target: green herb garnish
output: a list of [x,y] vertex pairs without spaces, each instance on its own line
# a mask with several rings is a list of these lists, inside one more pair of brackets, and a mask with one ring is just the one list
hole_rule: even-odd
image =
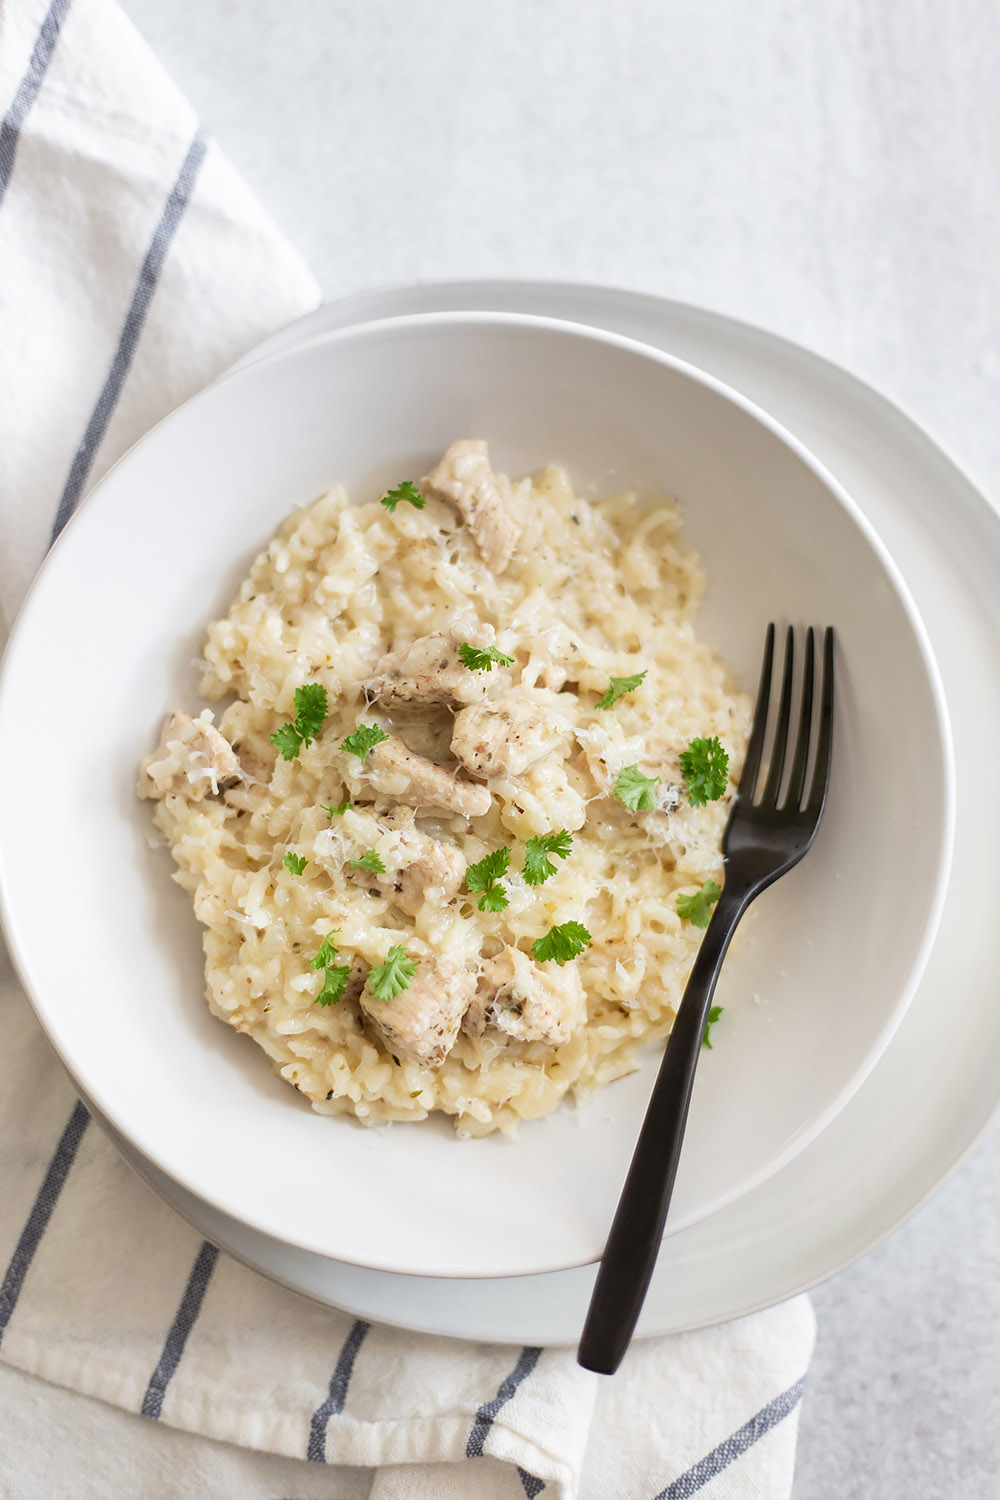
[[598,708],[609,708],[621,697],[639,687],[647,674],[646,670],[630,676],[620,677],[611,676],[608,688],[603,696],[597,703]]
[[322,684],[315,683],[304,685],[296,689],[294,695],[295,716],[293,720],[282,725],[269,738],[286,761],[297,757],[303,747],[311,744],[318,737],[328,712],[328,691]]
[[346,800],[338,806],[334,806],[332,801],[328,804],[320,804],[321,809],[325,812],[331,821],[335,817],[342,816],[345,812],[351,808],[351,802]]
[[383,874],[387,871],[381,857],[376,850],[370,849],[362,857],[349,861],[349,868],[364,870],[376,874]]
[[580,923],[573,920],[551,927],[548,933],[534,942],[531,949],[533,957],[540,962],[553,961],[560,965],[576,957],[587,947],[591,940],[591,933]]
[[687,784],[688,798],[691,806],[698,807],[722,797],[727,788],[729,757],[718,738],[714,736],[710,738],[695,738],[679,757],[681,774]]
[[712,909],[721,894],[721,886],[709,879],[696,893],[690,895],[678,894],[675,905],[678,914],[682,920],[690,921],[696,927],[707,928],[711,919]]
[[509,848],[503,847],[489,853],[479,861],[468,866],[466,872],[466,883],[468,891],[474,894],[479,893],[477,904],[481,911],[499,912],[509,905],[508,897],[500,881],[507,872],[510,860]]
[[358,757],[363,764],[368,753],[378,744],[386,741],[389,737],[380,727],[361,724],[342,743],[341,748],[349,753]]
[[546,857],[551,854],[563,859],[568,858],[572,845],[572,836],[566,828],[557,832],[530,837],[525,845],[525,856],[522,872],[527,885],[540,885],[556,873],[557,867]]
[[710,1030],[718,1020],[723,1012],[724,1007],[720,1006],[712,1006],[709,1010],[702,1039],[703,1045],[712,1050],[713,1045],[709,1038],[709,1034]]
[[324,970],[324,981],[320,991],[314,1000],[315,1005],[330,1006],[339,1002],[345,991],[350,971],[350,965],[336,965],[338,951],[335,939],[338,929],[334,929],[326,936],[311,963],[313,970]]
[[493,646],[478,648],[464,641],[458,648],[458,655],[463,664],[471,670],[491,671],[494,664],[504,667],[509,667],[515,664],[514,658],[506,655]]
[[378,999],[387,1001],[408,988],[417,968],[417,963],[406,956],[405,950],[400,946],[394,946],[389,949],[384,963],[372,968],[368,977],[369,986]]
[[657,804],[656,786],[660,783],[660,778],[648,778],[641,773],[637,765],[633,764],[623,768],[617,778],[613,789],[615,797],[631,811],[647,811],[655,809]]
[[296,855],[292,852],[289,852],[284,855],[282,863],[290,873],[297,876],[303,873],[308,863],[307,858]]
[[382,496],[380,502],[389,512],[394,514],[398,503],[405,501],[417,509],[424,509],[426,502],[424,497],[413,482],[405,480]]

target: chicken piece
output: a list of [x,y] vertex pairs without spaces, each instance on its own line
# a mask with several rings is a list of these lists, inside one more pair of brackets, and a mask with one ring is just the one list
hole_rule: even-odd
[[467,818],[482,816],[489,811],[492,798],[486,788],[461,778],[431,761],[410,751],[400,739],[391,737],[377,745],[369,753],[362,772],[368,779],[373,790],[381,797],[408,804],[411,808],[436,807],[457,813]]
[[200,801],[246,779],[240,761],[229,742],[213,725],[213,713],[206,709],[196,720],[180,710],[171,713],[164,724],[157,750],[143,762],[139,777],[138,796],[158,800],[172,794],[180,794],[192,801]]
[[477,1000],[485,1005],[485,1021],[514,1038],[526,1041],[542,1041],[554,1046],[565,1044],[585,1018],[584,994],[577,969],[572,965],[553,970],[543,968],[522,951],[508,946],[498,956],[486,962],[478,983]]
[[382,817],[381,824],[398,830],[399,863],[395,868],[390,864],[384,874],[371,873],[362,869],[348,869],[348,875],[369,889],[378,889],[403,911],[416,916],[426,904],[443,906],[456,895],[465,877],[466,861],[458,848],[424,834],[413,826],[413,809],[400,810]]
[[509,685],[509,675],[503,668],[492,668],[489,672],[472,670],[461,661],[457,648],[465,641],[479,648],[491,644],[494,637],[492,628],[479,626],[473,631],[474,639],[459,630],[422,636],[410,644],[385,655],[379,663],[374,676],[365,684],[369,697],[381,699],[386,708],[425,708],[436,707],[461,708]]
[[519,775],[557,748],[567,731],[560,719],[529,699],[512,692],[489,703],[470,705],[455,716],[451,744],[452,752],[471,774],[486,778]]
[[388,1048],[401,1060],[410,1060],[423,1067],[434,1068],[442,1064],[458,1036],[463,1016],[476,991],[476,976],[455,959],[441,958],[433,963],[421,963],[410,986],[391,1000],[380,1001],[367,988],[361,995],[360,1008],[381,1034]]
[[464,439],[452,443],[434,470],[422,482],[422,489],[453,506],[471,532],[484,562],[495,573],[502,573],[508,565],[522,529],[506,507],[498,479],[490,467],[487,443],[481,439]]

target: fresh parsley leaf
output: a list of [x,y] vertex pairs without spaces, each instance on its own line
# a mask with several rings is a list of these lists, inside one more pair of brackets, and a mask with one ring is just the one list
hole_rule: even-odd
[[358,859],[349,861],[349,869],[360,869],[377,874],[382,874],[386,873],[384,862],[376,850],[371,849]]
[[318,683],[312,683],[301,686],[295,690],[294,696],[295,716],[294,724],[305,745],[311,744],[319,734],[328,712],[328,696],[326,687]]
[[387,1001],[408,988],[418,966],[416,962],[407,957],[405,950],[400,945],[389,948],[384,964],[371,968],[368,979],[370,988],[378,999]]
[[676,911],[681,918],[700,928],[707,928],[711,918],[712,908],[721,894],[721,887],[713,881],[707,880],[698,892],[691,895],[679,894],[676,899]]
[[572,846],[572,836],[568,830],[563,829],[558,832],[535,836],[528,839],[525,848],[525,857],[522,872],[526,883],[533,886],[541,884],[556,873],[557,868],[547,857],[550,853],[564,860],[569,854]]
[[506,908],[509,903],[506,893],[499,882],[508,870],[510,859],[509,848],[502,847],[484,856],[481,860],[468,866],[466,872],[466,885],[470,893],[480,893],[477,904],[481,911],[497,912]]
[[304,871],[308,863],[308,859],[289,852],[284,855],[282,862],[288,871],[295,875],[301,875]]
[[286,761],[297,757],[303,747],[312,744],[319,734],[328,712],[328,697],[326,688],[321,683],[305,684],[296,689],[294,695],[295,717],[293,721],[283,724],[269,738]]
[[496,648],[492,646],[477,648],[466,642],[462,642],[458,648],[458,655],[463,664],[471,670],[478,670],[491,671],[494,663],[503,667],[509,667],[515,665],[515,659],[501,652]]
[[534,942],[531,949],[533,957],[540,962],[551,960],[560,965],[576,957],[587,947],[591,940],[591,933],[581,924],[573,920],[551,927],[549,932]]
[[358,757],[363,764],[368,753],[378,744],[390,738],[380,727],[361,724],[342,743],[341,748],[349,753]]
[[335,941],[339,929],[332,929],[323,940],[319,949],[311,962],[311,966],[315,971],[335,964],[338,952],[338,946]]
[[623,767],[617,778],[613,789],[615,797],[631,811],[647,811],[655,809],[657,802],[656,788],[661,778],[647,778],[640,771],[636,764]]
[[702,1039],[703,1045],[712,1050],[713,1045],[709,1038],[710,1029],[718,1020],[723,1012],[724,1007],[720,1006],[712,1006],[709,1010]]
[[424,509],[426,502],[420,491],[413,482],[406,480],[390,490],[381,498],[380,502],[389,512],[394,514],[397,506],[401,501],[406,501],[417,509]]
[[630,676],[620,677],[611,676],[608,689],[597,704],[597,708],[609,708],[621,697],[639,687],[647,674],[646,670]]
[[320,991],[314,999],[314,1003],[323,1006],[332,1006],[340,1001],[345,991],[350,972],[350,965],[325,967],[324,981]]
[[302,737],[293,723],[285,723],[276,731],[270,735],[270,741],[279,751],[284,760],[289,761],[297,757],[302,747]]
[[341,816],[351,808],[351,802],[346,800],[338,806],[334,806],[332,801],[328,804],[320,804],[321,809],[325,812],[331,821],[334,817]]
[[691,806],[698,807],[722,797],[727,788],[729,757],[718,738],[714,736],[710,738],[694,738],[680,756],[680,769],[688,789],[688,799]]

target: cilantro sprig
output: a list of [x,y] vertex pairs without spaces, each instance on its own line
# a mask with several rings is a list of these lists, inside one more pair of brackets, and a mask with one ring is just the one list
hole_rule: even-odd
[[350,965],[337,965],[338,949],[335,940],[338,929],[333,929],[323,940],[319,949],[311,962],[311,968],[324,972],[324,982],[313,1003],[326,1007],[338,1003],[344,994],[350,971]]
[[424,496],[412,481],[406,479],[382,496],[380,502],[390,513],[394,514],[398,504],[405,501],[418,510],[423,509],[426,503]]
[[416,972],[418,964],[407,956],[404,947],[394,946],[388,950],[384,963],[371,969],[368,978],[369,985],[376,998],[387,1002],[408,988]]
[[623,768],[618,775],[613,789],[615,797],[630,811],[648,811],[656,809],[657,804],[656,786],[660,783],[660,778],[646,778],[635,763]]
[[647,670],[629,676],[619,677],[611,676],[608,688],[596,706],[602,709],[610,708],[621,697],[639,687],[647,674]]
[[676,910],[682,920],[689,921],[696,927],[707,928],[711,919],[712,909],[721,894],[721,887],[714,881],[708,879],[698,891],[692,894],[678,894],[675,904]]
[[473,894],[479,893],[477,904],[481,911],[500,912],[510,904],[501,882],[509,867],[510,851],[507,847],[502,847],[484,856],[481,860],[468,866],[466,872],[466,883],[468,891]]
[[376,874],[386,874],[386,868],[381,857],[375,849],[370,849],[360,858],[349,861],[349,868],[362,870]]
[[458,654],[462,663],[471,670],[491,671],[494,664],[503,667],[515,666],[515,659],[501,652],[494,646],[476,647],[467,642],[462,642],[458,647]]
[[533,957],[539,962],[553,961],[560,966],[578,956],[591,943],[591,934],[580,922],[568,921],[551,927],[548,933],[534,942],[531,949]]
[[363,765],[368,753],[377,745],[387,740],[389,736],[378,726],[361,724],[342,742],[341,749],[359,758]]
[[329,820],[342,815],[353,806],[350,801],[346,800],[338,806],[334,806],[332,801],[328,804],[320,804],[321,810],[326,813]]
[[547,857],[551,854],[561,859],[566,859],[571,851],[572,845],[572,836],[568,830],[562,829],[557,832],[533,836],[528,839],[525,848],[525,857],[522,871],[525,882],[531,886],[540,885],[557,872],[557,866]]
[[308,863],[308,859],[297,855],[293,852],[289,851],[284,856],[282,862],[285,867],[292,874],[297,876],[303,873]]
[[328,711],[328,690],[321,684],[313,683],[301,686],[295,690],[294,697],[295,715],[293,720],[282,725],[269,737],[285,761],[296,759],[303,747],[313,743],[320,733]]
[[725,1008],[721,1006],[712,1006],[709,1010],[704,1030],[702,1041],[703,1045],[713,1051],[713,1045],[709,1038],[710,1030],[719,1019]]
[[679,757],[681,774],[687,784],[688,798],[690,805],[697,808],[724,795],[728,781],[729,756],[716,736],[708,738],[702,737],[693,739]]

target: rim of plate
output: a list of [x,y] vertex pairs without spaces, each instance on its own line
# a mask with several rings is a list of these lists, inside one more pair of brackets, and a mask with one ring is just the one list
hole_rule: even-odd
[[[234,368],[223,377],[225,384],[251,383],[272,366],[293,362],[306,350],[329,345],[343,346],[412,329],[448,326],[519,327],[603,344],[680,373],[742,411],[788,448],[833,496],[873,551],[904,612],[918,647],[933,703],[944,795],[938,811],[937,864],[924,932],[910,960],[909,971],[876,1041],[826,1108],[780,1152],[731,1192],[719,1196],[699,1218],[718,1212],[774,1175],[823,1131],[865,1079],[888,1045],[926,966],[944,904],[955,834],[955,775],[952,736],[943,687],[930,639],[902,573],[875,529],[843,485],[787,428],[738,390],[691,363],[639,340],[571,320],[529,314],[468,310],[430,311],[369,320],[316,336]],[[21,942],[14,905],[14,872],[9,869],[4,840],[0,839],[0,920],[15,969],[42,1027],[72,1079],[90,1096],[109,1123],[150,1161],[188,1191],[247,1226],[274,1238],[275,1226],[240,1204],[230,1203],[218,1188],[207,1189],[185,1168],[179,1169],[164,1157],[159,1142],[123,1119],[107,1089],[63,1049],[57,1015],[48,1004],[41,985],[35,985],[31,957]],[[170,428],[189,407],[202,400],[214,386],[214,381],[157,422],[109,469],[68,522],[41,565],[14,620],[0,664],[0,723],[5,713],[9,664],[17,655],[26,626],[45,605],[44,588],[54,558],[61,558],[95,510],[103,506],[110,476],[126,465],[152,434]],[[415,1271],[389,1259],[358,1261],[337,1257],[375,1270],[437,1278],[546,1274],[593,1263],[595,1257],[506,1272],[457,1270],[453,1265]],[[310,1241],[305,1234],[276,1236],[300,1249],[334,1257],[336,1252]]]

